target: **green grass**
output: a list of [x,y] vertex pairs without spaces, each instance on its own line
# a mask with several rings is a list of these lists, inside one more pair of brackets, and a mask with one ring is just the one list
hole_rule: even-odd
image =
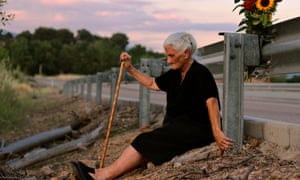
[[18,126],[24,120],[30,103],[30,99],[24,96],[22,97],[18,96],[18,95],[11,87],[7,85],[3,85],[1,88],[0,93],[0,110],[1,108],[0,115],[0,124],[1,124],[0,128],[3,129],[10,129],[14,127],[14,126]]
[[0,117],[0,129],[9,129],[14,127],[21,123],[25,118],[28,107],[30,103],[30,96],[26,94],[21,95],[14,89],[15,85],[19,83],[18,79],[15,78],[12,72],[8,71],[3,63],[0,63]]
[[[51,109],[57,106],[57,100],[55,99],[47,99],[46,101],[44,100],[39,101],[33,104],[29,107],[31,112],[33,113],[35,112],[39,112],[46,109]],[[46,88],[42,88],[34,89],[31,96],[34,98],[38,98],[38,99],[43,96],[45,96],[52,93],[56,92],[57,90],[53,88],[49,87],[44,87]]]
[[27,76],[17,69],[8,69],[6,63],[0,59],[0,131],[6,132],[6,130],[17,129],[21,128],[24,124],[28,122],[28,117],[29,113],[33,113],[52,109],[57,106],[57,99],[49,99],[45,100],[43,97],[49,94],[53,93],[57,91],[57,89],[49,87],[41,88],[33,88],[29,85],[31,80]]

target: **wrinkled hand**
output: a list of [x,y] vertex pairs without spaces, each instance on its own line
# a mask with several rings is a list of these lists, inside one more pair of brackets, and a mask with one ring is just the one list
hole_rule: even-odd
[[88,174],[95,180],[97,180],[96,174],[90,173]]
[[219,131],[218,133],[214,135],[216,143],[218,147],[221,151],[223,151],[233,146],[233,140],[226,136],[225,135],[222,131]]
[[103,172],[103,169],[95,169],[95,174],[91,173],[88,174],[95,180],[104,180],[109,178],[105,177],[105,172]]
[[126,52],[122,52],[120,55],[120,61],[125,63],[124,64],[124,65],[127,70],[130,66],[131,68],[131,56]]

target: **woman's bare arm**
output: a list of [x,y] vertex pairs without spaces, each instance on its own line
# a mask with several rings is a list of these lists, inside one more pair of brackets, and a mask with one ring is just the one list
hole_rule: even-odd
[[212,130],[216,143],[220,150],[225,150],[230,147],[233,146],[233,140],[227,137],[223,132],[221,128],[220,120],[220,116],[218,102],[217,98],[212,97],[208,99],[207,98],[206,105],[208,109],[208,112],[211,124]]

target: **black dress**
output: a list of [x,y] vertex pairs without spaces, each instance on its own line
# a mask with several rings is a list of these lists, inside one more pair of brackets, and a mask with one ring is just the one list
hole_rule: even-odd
[[206,104],[206,100],[211,97],[215,97],[219,100],[217,87],[214,79],[212,75],[206,67],[194,61],[186,74],[185,78],[181,83],[181,78],[180,71],[176,70],[170,70],[156,79],[155,80],[159,88],[167,93],[167,100],[166,115],[162,127],[149,132],[138,135],[131,144],[131,145],[147,159],[157,165],[170,160],[175,156],[197,147],[202,147],[211,143],[214,141]]

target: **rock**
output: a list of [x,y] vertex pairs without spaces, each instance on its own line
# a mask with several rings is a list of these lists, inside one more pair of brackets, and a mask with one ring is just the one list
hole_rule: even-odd
[[175,162],[173,166],[174,168],[178,168],[183,165],[181,164],[183,163],[177,162]]
[[53,170],[48,166],[44,166],[43,168],[42,166],[41,172],[43,175],[48,176],[52,176],[56,174],[54,170]]
[[155,167],[155,166],[152,162],[148,162],[147,165],[147,169],[154,169]]
[[258,148],[258,149],[265,154],[275,154],[278,158],[282,160],[295,161],[297,160],[297,156],[298,157],[300,157],[300,150],[296,148],[291,148],[293,147],[288,148],[282,147],[273,143],[265,141],[263,143],[262,142]]

